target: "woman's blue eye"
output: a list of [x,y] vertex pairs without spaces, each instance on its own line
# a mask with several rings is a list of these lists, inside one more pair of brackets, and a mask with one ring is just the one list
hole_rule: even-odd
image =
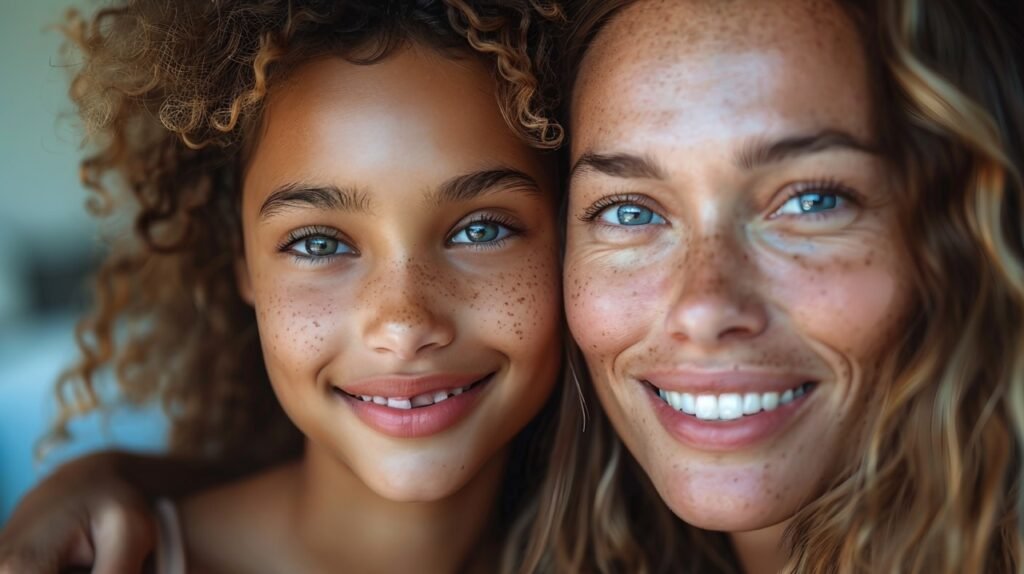
[[600,215],[600,220],[611,225],[624,226],[638,226],[654,224],[665,224],[665,219],[649,208],[636,204],[619,204],[621,205],[612,206],[603,211]]
[[314,235],[298,240],[291,246],[291,250],[301,255],[314,258],[331,256],[348,253],[352,253],[352,249],[342,241],[328,236],[320,235]]
[[506,226],[494,222],[482,221],[471,223],[465,226],[448,240],[454,244],[469,244],[492,243],[503,239],[511,235],[512,231]]
[[787,200],[775,213],[775,215],[797,215],[818,213],[836,209],[843,201],[841,197],[836,194],[830,193],[803,193],[794,196]]

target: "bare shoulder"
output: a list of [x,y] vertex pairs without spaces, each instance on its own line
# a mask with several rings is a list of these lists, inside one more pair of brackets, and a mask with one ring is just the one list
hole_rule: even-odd
[[271,572],[280,571],[275,565],[289,553],[283,546],[291,537],[286,536],[290,502],[287,494],[294,491],[291,483],[296,477],[294,465],[282,465],[228,484],[204,491],[178,502],[189,572],[193,574],[219,574],[227,572]]

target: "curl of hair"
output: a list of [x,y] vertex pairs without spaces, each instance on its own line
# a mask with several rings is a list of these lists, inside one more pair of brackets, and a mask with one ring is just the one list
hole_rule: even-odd
[[59,417],[44,448],[68,438],[68,423],[77,416],[105,406],[100,388],[104,373],[113,373],[119,396],[136,405],[159,398],[171,422],[170,451],[183,456],[214,457],[241,470],[253,469],[299,453],[302,438],[281,410],[272,391],[263,364],[253,309],[240,298],[234,270],[241,249],[239,173],[256,140],[263,105],[270,90],[300,63],[321,56],[338,56],[357,64],[373,64],[407,43],[421,43],[452,57],[478,57],[493,69],[499,107],[514,133],[541,150],[557,147],[562,138],[561,127],[550,116],[558,97],[548,62],[562,15],[558,5],[544,0],[501,1],[435,0],[379,1],[289,0],[129,0],[87,18],[72,10],[63,26],[79,60],[70,91],[97,149],[81,166],[81,181],[94,193],[88,207],[98,215],[130,216],[133,233],[114,241],[96,279],[95,311],[80,322],[76,334],[82,358],[58,380]]
[[1021,485],[1024,438],[1024,226],[1024,70],[1008,33],[1007,20],[988,2],[963,3],[952,0],[852,2],[854,11],[862,15],[883,91],[879,123],[891,163],[902,179],[905,242],[910,249],[918,306],[896,351],[889,356],[873,397],[862,405],[866,423],[837,481],[795,517],[788,532],[792,554],[788,568],[801,572],[924,572],[947,573],[1015,572],[1021,567]]
[[[1024,72],[1006,3],[947,0],[839,0],[861,25],[879,89],[876,108],[883,146],[901,188],[902,231],[910,256],[917,303],[893,352],[887,356],[871,394],[858,405],[861,424],[840,460],[834,481],[794,516],[786,532],[787,572],[818,573],[926,572],[943,574],[1021,571],[1022,548],[1024,429]],[[675,519],[599,411],[591,413],[588,436],[562,428],[553,448],[566,452],[564,477],[576,481],[578,492],[559,492],[557,476],[549,477],[542,500],[553,500],[544,512],[554,516],[547,545],[538,550],[541,562],[556,571],[621,572],[741,572],[726,536],[698,529]],[[572,25],[565,48],[569,94],[579,64],[594,37],[630,0],[583,1],[569,14]],[[594,400],[588,384],[584,395]]]

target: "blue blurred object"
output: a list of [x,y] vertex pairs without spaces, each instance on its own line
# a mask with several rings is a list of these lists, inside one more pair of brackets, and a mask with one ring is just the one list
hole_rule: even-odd
[[83,136],[66,93],[76,60],[65,61],[59,56],[60,36],[55,27],[68,7],[74,5],[90,13],[98,4],[85,0],[39,0],[5,3],[0,25],[0,68],[5,72],[0,94],[0,526],[5,522],[21,494],[64,459],[95,449],[113,446],[151,451],[164,448],[166,421],[158,409],[117,409],[106,424],[101,416],[90,416],[72,425],[73,441],[38,463],[34,457],[34,445],[50,426],[57,411],[54,391],[56,377],[77,355],[73,341],[74,321],[88,303],[84,287],[100,252],[97,223],[84,210],[87,193],[78,182],[78,162],[86,152],[79,147]]
[[54,383],[61,370],[75,358],[76,352],[73,340],[73,320],[67,316],[43,321],[32,322],[16,329],[5,329],[0,334],[0,525],[6,520],[17,501],[25,491],[64,460],[93,450],[112,447],[153,452],[164,449],[166,430],[166,419],[155,405],[144,409],[116,408],[108,418],[98,415],[87,416],[71,425],[72,441],[51,451],[42,461],[37,461],[34,452],[35,443],[49,428],[57,412],[57,404],[54,398]]

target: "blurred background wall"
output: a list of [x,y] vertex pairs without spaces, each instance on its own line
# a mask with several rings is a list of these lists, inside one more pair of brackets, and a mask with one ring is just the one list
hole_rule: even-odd
[[0,0],[0,155],[0,526],[22,493],[59,462],[82,452],[109,446],[146,450],[162,449],[166,424],[158,408],[133,409],[119,408],[106,419],[94,415],[73,425],[74,440],[39,461],[34,458],[33,447],[57,413],[53,392],[56,375],[76,357],[73,334],[74,323],[89,304],[88,278],[102,251],[95,222],[83,207],[88,194],[77,181],[77,165],[84,152],[81,146],[82,133],[66,94],[71,72],[60,57],[61,35],[54,27],[69,6],[76,5],[91,13],[95,6],[67,0]]

